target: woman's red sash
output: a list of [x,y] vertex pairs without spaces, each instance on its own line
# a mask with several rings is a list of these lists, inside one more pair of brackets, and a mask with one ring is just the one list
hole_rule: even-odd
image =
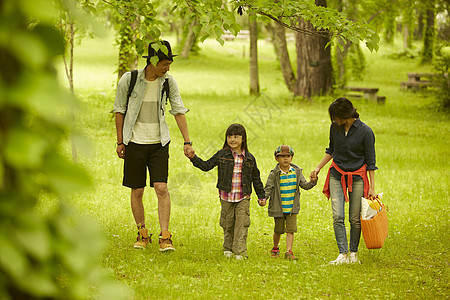
[[[362,177],[364,184],[364,197],[367,197],[370,187],[366,169],[366,165],[364,165],[359,169],[355,171],[351,172],[346,172],[341,169],[337,166],[333,160],[331,165],[328,171],[327,177],[324,185],[323,192],[327,198],[330,198],[330,191],[329,187],[330,177],[330,170],[334,167],[341,175],[341,184],[343,188],[345,198],[347,203],[349,200],[347,190],[348,188],[348,192],[352,192],[353,180],[353,175],[358,175]],[[345,176],[347,176],[347,185],[346,183]]]

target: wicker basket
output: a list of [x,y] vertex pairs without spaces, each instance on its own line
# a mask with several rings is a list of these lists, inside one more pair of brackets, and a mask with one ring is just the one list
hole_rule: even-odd
[[375,216],[372,219],[366,220],[361,219],[361,227],[366,246],[369,249],[378,249],[383,246],[384,242],[388,235],[388,224],[386,210],[384,204],[382,204],[382,208],[380,212]]

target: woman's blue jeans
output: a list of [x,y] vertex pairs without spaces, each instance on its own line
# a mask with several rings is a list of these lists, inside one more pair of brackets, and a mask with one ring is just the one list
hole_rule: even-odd
[[[330,197],[332,206],[333,218],[333,224],[337,245],[340,253],[348,253],[348,246],[345,222],[345,199],[343,189],[340,180],[337,179],[330,175]],[[361,212],[361,199],[364,193],[364,184],[362,179],[353,182],[352,192],[349,193],[349,212],[350,234],[350,252],[357,252],[359,244],[361,233],[360,210]]]

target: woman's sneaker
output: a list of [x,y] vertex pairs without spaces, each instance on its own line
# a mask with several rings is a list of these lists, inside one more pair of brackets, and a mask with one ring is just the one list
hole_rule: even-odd
[[344,264],[348,264],[350,262],[348,257],[347,254],[342,254],[343,253],[339,254],[339,255],[336,260],[330,262],[330,264],[335,265]]
[[293,254],[292,250],[289,250],[289,251],[285,253],[285,259],[290,260],[297,260],[297,259]]
[[360,263],[359,258],[358,260],[357,253],[355,252],[350,252],[349,258],[349,262],[352,263]]
[[276,258],[280,256],[279,252],[280,252],[279,248],[278,247],[274,247],[270,250],[271,256],[272,258]]

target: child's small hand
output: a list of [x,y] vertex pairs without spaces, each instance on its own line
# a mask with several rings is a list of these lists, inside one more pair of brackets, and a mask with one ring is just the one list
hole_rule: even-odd
[[263,207],[264,206],[266,205],[266,199],[258,199],[258,204]]
[[311,173],[310,177],[310,180],[313,181],[317,181],[318,180],[318,176],[317,175],[313,176]]

